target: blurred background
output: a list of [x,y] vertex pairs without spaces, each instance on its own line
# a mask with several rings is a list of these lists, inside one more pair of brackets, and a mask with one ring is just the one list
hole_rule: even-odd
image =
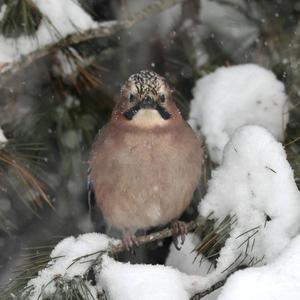
[[[187,0],[175,1],[173,5],[157,14],[151,14],[131,27],[108,37],[90,39],[70,47],[58,48],[9,78],[0,88],[0,124],[7,141],[0,144],[0,286],[14,276],[14,270],[27,259],[22,254],[26,248],[51,246],[64,237],[95,230],[90,218],[87,197],[87,162],[90,146],[97,131],[108,121],[121,85],[130,75],[143,69],[153,70],[166,77],[173,89],[176,101],[184,117],[188,118],[189,106],[195,81],[218,67],[253,62],[272,70],[285,85],[289,97],[291,114],[285,141],[288,158],[295,172],[296,182],[300,184],[299,180],[300,124],[300,72],[300,2],[291,0]],[[78,0],[78,4],[98,22],[121,20],[133,16],[155,1],[147,0]],[[34,35],[41,19],[38,13],[29,10],[30,22],[24,23],[21,8],[23,4],[31,4],[31,0],[1,0],[0,5],[6,4],[14,14],[0,20],[0,33],[9,38],[16,38],[22,34]],[[98,229],[106,230],[99,216]],[[195,197],[201,199],[202,190]],[[208,170],[205,180],[209,177],[209,161]],[[191,208],[189,215],[195,213]]]

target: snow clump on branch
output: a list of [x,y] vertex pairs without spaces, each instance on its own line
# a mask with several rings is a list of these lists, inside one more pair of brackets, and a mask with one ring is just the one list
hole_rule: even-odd
[[259,125],[267,129],[278,140],[282,140],[284,136],[284,132],[288,119],[287,97],[282,82],[278,81],[272,72],[262,67],[252,64],[246,64],[230,67],[222,67],[198,80],[193,90],[194,98],[191,103],[191,109],[189,117],[189,122],[195,130],[198,126],[205,137],[211,159],[216,163],[222,162],[223,149],[236,129],[241,126],[246,125]]
[[254,265],[264,262],[272,262],[290,242],[293,237],[299,232],[300,222],[300,194],[294,180],[293,172],[286,158],[286,154],[281,144],[264,128],[257,126],[246,126],[237,130],[225,147],[223,163],[212,174],[212,178],[209,182],[208,192],[199,206],[199,211],[202,216],[216,219],[220,221],[229,215],[237,219],[231,227],[230,234],[219,254],[216,269],[209,275],[216,276],[212,273],[223,274],[241,265]]

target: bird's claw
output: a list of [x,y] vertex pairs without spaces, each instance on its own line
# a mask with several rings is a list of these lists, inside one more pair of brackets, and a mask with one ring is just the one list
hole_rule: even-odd
[[185,236],[187,233],[187,227],[185,223],[180,221],[175,221],[171,223],[171,228],[173,236],[173,243],[176,249],[179,250],[182,248],[179,246],[178,245],[178,238],[180,235],[181,239],[181,244],[182,246],[185,240]]
[[126,231],[123,235],[122,241],[124,246],[127,251],[134,252],[133,248],[137,246],[139,246],[139,242],[135,235],[130,233]]

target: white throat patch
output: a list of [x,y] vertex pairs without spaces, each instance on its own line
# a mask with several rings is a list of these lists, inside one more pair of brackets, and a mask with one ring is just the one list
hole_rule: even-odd
[[151,128],[159,126],[165,126],[168,124],[168,120],[164,120],[161,116],[157,110],[151,109],[140,109],[133,118],[130,122],[133,125],[137,127],[144,128]]

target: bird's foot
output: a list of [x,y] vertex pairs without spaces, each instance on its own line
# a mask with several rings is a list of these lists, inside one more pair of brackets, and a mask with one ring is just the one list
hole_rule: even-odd
[[133,252],[133,248],[136,246],[139,246],[139,242],[136,237],[135,235],[130,232],[126,230],[125,230],[123,234],[123,236],[122,241],[124,246],[127,251],[129,251]]
[[181,238],[181,244],[182,246],[185,240],[185,236],[187,233],[187,227],[185,223],[181,221],[173,221],[171,224],[171,229],[173,236],[173,243],[176,249],[179,250],[182,248],[178,246],[179,242],[178,241],[179,235]]

